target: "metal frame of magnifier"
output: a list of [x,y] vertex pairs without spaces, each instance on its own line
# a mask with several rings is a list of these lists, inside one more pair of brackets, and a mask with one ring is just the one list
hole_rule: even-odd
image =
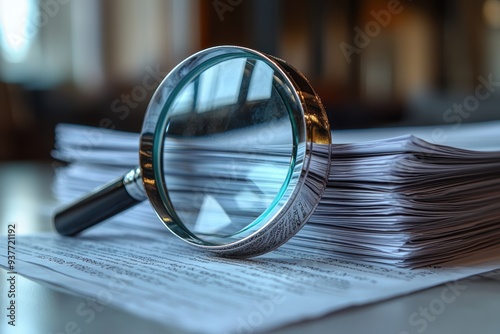
[[[54,224],[57,231],[63,235],[72,236],[148,198],[160,219],[169,230],[188,243],[223,256],[238,257],[250,257],[266,253],[282,245],[300,230],[315,210],[325,190],[330,168],[330,153],[331,133],[326,113],[320,99],[304,76],[297,70],[281,59],[247,48],[236,46],[219,46],[203,50],[189,57],[173,69],[165,78],[155,92],[148,107],[140,137],[140,166],[133,169],[123,177],[97,190],[85,198],[61,210],[55,215]],[[164,111],[163,107],[186,75],[204,63],[227,55],[241,56],[250,56],[266,61],[285,81],[283,85],[293,99],[290,106],[298,132],[304,140],[300,145],[305,145],[303,151],[303,162],[299,177],[285,205],[259,229],[242,239],[225,244],[211,244],[203,242],[196,238],[185,229],[181,222],[175,221],[162,200],[158,185],[163,181],[157,178],[162,173],[154,160],[155,134],[163,129],[158,129],[158,123]],[[327,144],[328,149],[318,149],[318,144]],[[311,175],[311,164],[315,166],[315,174]]]

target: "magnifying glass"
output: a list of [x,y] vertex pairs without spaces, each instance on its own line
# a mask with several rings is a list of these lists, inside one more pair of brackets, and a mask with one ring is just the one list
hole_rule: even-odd
[[160,84],[149,103],[140,136],[140,165],[126,174],[58,212],[54,218],[55,229],[62,235],[72,236],[148,198],[159,218],[168,229],[181,239],[191,244],[224,256],[249,257],[266,253],[281,245],[297,233],[307,221],[318,204],[325,189],[330,167],[330,129],[324,108],[319,98],[303,75],[283,60],[246,48],[234,46],[220,46],[201,51],[186,59],[172,70]]

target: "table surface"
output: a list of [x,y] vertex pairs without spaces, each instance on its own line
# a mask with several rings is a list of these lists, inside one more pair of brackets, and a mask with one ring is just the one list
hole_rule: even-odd
[[[397,334],[410,333],[461,333],[496,334],[500,333],[500,276],[484,275],[463,280],[460,284],[467,288],[452,302],[447,304],[445,308],[428,312],[433,301],[440,299],[444,286],[439,286],[385,301],[335,312],[323,318],[296,324],[273,331],[273,333],[392,333]],[[0,334],[17,333],[21,334],[36,333],[52,334],[69,333],[177,333],[177,331],[113,308],[108,306],[97,311],[94,319],[89,323],[80,323],[76,331],[67,324],[79,319],[76,310],[80,303],[87,302],[85,298],[68,295],[51,289],[21,276],[17,276],[17,308],[16,327],[9,326],[5,311],[8,299],[5,287],[7,272],[0,269],[1,292],[0,297]],[[0,164],[0,238],[6,241],[7,224],[16,223],[18,235],[35,232],[52,230],[50,209],[58,205],[50,194],[53,171],[49,165],[30,163]]]

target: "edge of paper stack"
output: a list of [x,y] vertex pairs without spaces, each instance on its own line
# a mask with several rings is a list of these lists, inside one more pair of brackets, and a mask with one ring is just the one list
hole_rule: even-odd
[[[406,267],[418,267],[438,264],[466,257],[500,244],[500,152],[467,150],[448,146],[432,144],[412,134],[351,144],[332,144],[331,169],[326,191],[316,210],[304,228],[283,247],[340,258],[354,259]],[[138,134],[75,125],[61,124],[56,128],[56,144],[53,157],[70,164],[58,170],[54,186],[54,193],[61,202],[68,202],[122,175],[138,164]],[[166,230],[148,203],[144,203],[120,215],[120,228],[109,228],[108,233],[121,233],[132,230],[139,234]],[[106,223],[97,228],[106,228]]]

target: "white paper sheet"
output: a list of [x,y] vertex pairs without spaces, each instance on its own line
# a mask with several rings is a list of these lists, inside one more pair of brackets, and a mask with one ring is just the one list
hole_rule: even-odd
[[[349,306],[365,304],[422,289],[427,287],[500,268],[500,257],[488,257],[483,252],[481,264],[472,260],[444,268],[410,270],[337,259],[304,252],[296,252],[285,246],[270,254],[250,260],[235,260],[212,257],[186,245],[174,237],[160,233],[126,234],[113,233],[111,228],[91,232],[81,238],[65,238],[50,234],[31,236],[18,236],[16,244],[16,269],[18,273],[89,298],[101,306],[113,306],[186,332],[209,333],[255,333],[306,319],[315,318]],[[446,287],[449,296],[458,295],[466,288],[459,282],[451,282]],[[91,315],[89,309],[83,307],[75,312],[85,322]],[[0,264],[6,266],[6,246],[3,242],[0,246]]]

